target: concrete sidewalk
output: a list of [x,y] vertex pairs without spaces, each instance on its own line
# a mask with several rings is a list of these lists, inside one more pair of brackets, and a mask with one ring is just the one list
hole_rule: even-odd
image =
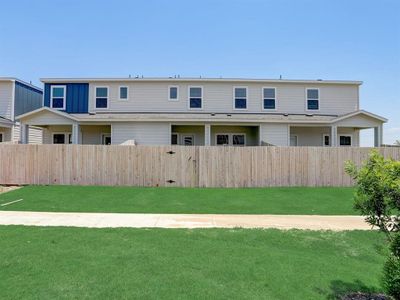
[[155,214],[109,213],[69,213],[47,212],[7,211],[0,211],[0,225],[52,226],[63,226],[97,228],[116,228],[120,227],[141,228],[232,228],[236,227],[249,228],[305,229],[316,230],[367,230],[371,229],[362,216],[331,216],[309,215],[234,215],[212,214]]

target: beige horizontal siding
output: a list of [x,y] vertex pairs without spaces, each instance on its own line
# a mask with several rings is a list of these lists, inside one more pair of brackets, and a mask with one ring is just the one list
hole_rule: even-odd
[[[90,83],[89,90],[89,107],[90,111],[107,111],[103,109],[95,109],[95,99],[94,94],[95,86],[105,86],[109,87],[109,111],[122,112],[181,112],[198,111],[188,109],[188,90],[189,86],[203,86],[203,112],[218,113],[249,112],[254,113],[265,112],[262,108],[262,87],[275,87],[277,99],[277,110],[270,112],[287,113],[306,113],[306,88],[319,88],[320,92],[320,110],[313,112],[321,114],[330,114],[339,115],[352,112],[358,109],[358,85],[330,84],[309,85],[296,83],[278,83],[274,84],[250,83],[246,85],[239,85],[248,87],[247,110],[235,110],[233,107],[233,93],[234,83],[223,83],[207,82],[200,84],[197,82],[174,83],[152,82],[108,82],[99,84]],[[168,87],[172,85],[179,87],[179,97],[178,101],[168,101]],[[119,100],[119,86],[129,86],[129,100]]]
[[14,82],[8,81],[6,82],[0,82],[0,116],[9,119],[13,120],[13,102],[14,86]]
[[288,146],[288,141],[289,137],[288,126],[287,124],[261,124],[260,127],[260,139],[261,143],[265,143],[270,144],[276,146]]
[[170,145],[170,127],[171,127],[169,123],[142,123],[138,122],[134,123],[132,122],[130,123],[113,123],[111,126],[112,144],[121,144],[125,143],[129,141],[135,141],[135,144],[140,145]]

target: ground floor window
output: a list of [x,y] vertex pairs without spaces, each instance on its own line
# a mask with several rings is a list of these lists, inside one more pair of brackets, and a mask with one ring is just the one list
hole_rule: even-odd
[[0,143],[3,142],[3,133],[0,133]]
[[290,135],[290,146],[298,146],[298,136],[296,135]]
[[54,133],[53,136],[53,144],[72,144],[72,134],[70,133]]
[[111,134],[107,133],[103,134],[101,136],[101,141],[102,145],[111,145]]
[[241,146],[245,146],[246,144],[246,135],[244,134],[226,134],[220,133],[222,134],[216,134],[215,140],[216,138],[216,145],[224,145]]
[[182,144],[186,146],[190,146],[194,145],[194,136],[192,135],[186,135],[182,136]]
[[172,133],[171,136],[171,145],[178,145],[178,137],[179,139],[178,133]]
[[330,136],[328,135],[323,135],[323,146],[330,146],[331,142],[330,144]]
[[352,144],[352,137],[349,135],[341,135],[339,136],[340,146],[351,146]]

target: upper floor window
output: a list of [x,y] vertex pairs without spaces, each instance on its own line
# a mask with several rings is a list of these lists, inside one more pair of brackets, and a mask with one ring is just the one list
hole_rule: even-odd
[[202,87],[189,87],[189,108],[192,109],[202,109]]
[[95,90],[95,107],[98,108],[108,108],[108,87],[96,87]]
[[308,89],[306,90],[307,98],[307,110],[319,110],[319,89]]
[[119,89],[119,99],[122,100],[128,100],[128,87],[124,86],[121,86]]
[[274,88],[263,88],[263,109],[272,109],[272,110],[276,109],[276,89]]
[[65,109],[66,91],[66,86],[51,86],[51,96],[50,105],[52,108],[61,109]]
[[177,86],[170,86],[169,88],[169,92],[168,96],[169,95],[168,99],[171,101],[177,101],[179,96],[179,91]]
[[235,87],[234,90],[234,108],[237,109],[247,109],[247,88],[245,87]]

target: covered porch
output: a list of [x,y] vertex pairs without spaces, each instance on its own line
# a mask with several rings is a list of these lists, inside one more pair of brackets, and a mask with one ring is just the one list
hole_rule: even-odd
[[219,124],[171,124],[171,145],[184,145],[191,146],[189,145],[202,146],[256,146],[260,145],[259,129],[259,125]]
[[291,146],[319,146],[328,147],[347,146],[360,147],[360,131],[366,129],[374,128],[374,146],[378,147],[382,145],[383,125],[387,120],[379,116],[363,111],[358,112],[336,118],[329,124],[289,124],[289,140],[288,144]]
[[0,117],[0,143],[4,142],[8,142],[12,140],[12,128],[14,124],[12,121],[4,118]]
[[76,144],[99,145],[107,145],[111,144],[111,124],[103,123],[89,123],[89,124],[81,122],[71,115],[61,112],[48,109],[44,107],[32,112],[26,114],[19,117],[21,124],[21,143],[29,143],[29,136],[30,126],[42,128],[43,134],[43,144]]

